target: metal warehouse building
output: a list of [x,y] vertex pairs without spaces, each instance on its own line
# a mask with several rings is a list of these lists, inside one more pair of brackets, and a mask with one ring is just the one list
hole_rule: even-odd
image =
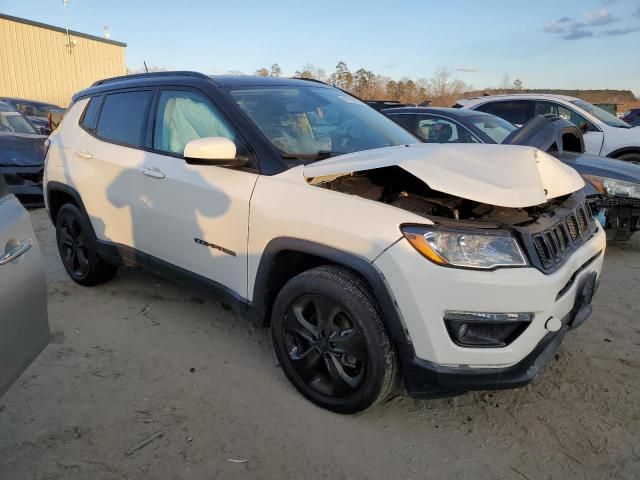
[[125,55],[125,43],[115,41],[57,27],[11,16],[0,14],[0,97],[16,97],[53,103],[64,107],[68,106],[73,94],[100,79],[126,74]]

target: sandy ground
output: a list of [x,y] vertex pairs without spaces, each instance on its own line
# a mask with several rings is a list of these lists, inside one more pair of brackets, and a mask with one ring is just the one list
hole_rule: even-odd
[[236,478],[419,479],[636,479],[640,477],[640,312],[638,297],[640,282],[640,237],[627,245],[610,245],[600,291],[595,300],[595,313],[583,327],[567,336],[555,362],[531,385],[520,390],[469,394],[450,399],[419,401],[401,397],[357,416],[342,416],[323,411],[302,398],[286,381],[273,355],[269,333],[199,293],[137,271],[124,271],[110,284],[88,289],[73,284],[66,276],[55,249],[54,232],[43,210],[33,211],[34,225],[46,259],[52,343],[0,402],[0,479],[232,479]]

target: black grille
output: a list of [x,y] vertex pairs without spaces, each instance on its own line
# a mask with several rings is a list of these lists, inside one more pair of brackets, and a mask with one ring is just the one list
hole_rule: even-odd
[[588,205],[583,198],[579,201],[570,200],[551,215],[542,218],[533,225],[517,229],[521,235],[532,264],[545,273],[549,273],[560,267],[575,250],[595,234],[598,228]]

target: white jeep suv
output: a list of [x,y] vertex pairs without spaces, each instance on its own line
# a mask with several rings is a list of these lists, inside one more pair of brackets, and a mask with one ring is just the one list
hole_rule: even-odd
[[419,397],[520,386],[532,380],[558,348],[565,333],[587,319],[603,260],[605,236],[590,214],[579,175],[550,156],[533,148],[486,145],[424,145],[393,121],[344,92],[314,81],[253,77],[211,77],[191,72],[163,72],[103,80],[76,95],[61,125],[50,137],[46,163],[45,186],[47,208],[56,228],[59,251],[68,274],[81,285],[95,285],[113,278],[119,264],[134,265],[202,286],[271,328],[274,346],[283,371],[299,391],[318,405],[343,413],[360,411],[392,394],[398,385]]
[[512,123],[520,126],[525,124],[536,115],[553,115],[566,119],[581,128],[584,137],[586,153],[630,161],[640,161],[640,128],[632,126],[603,109],[578,98],[552,94],[512,94],[508,95],[485,96],[468,99],[458,100],[455,106],[470,109],[477,110],[498,116]]

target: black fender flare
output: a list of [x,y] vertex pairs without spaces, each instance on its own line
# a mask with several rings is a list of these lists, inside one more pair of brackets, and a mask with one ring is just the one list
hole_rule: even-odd
[[607,156],[609,158],[616,158],[621,155],[628,153],[631,153],[640,154],[640,146],[633,146],[629,147],[625,147],[621,148],[609,153]]
[[61,192],[71,197],[84,215],[89,218],[80,194],[72,187],[63,183],[54,181],[47,182],[45,194],[47,201],[47,212],[51,221],[55,224],[55,220],[53,217],[51,210],[53,192]]
[[255,280],[251,305],[256,315],[265,315],[264,308],[268,288],[269,280],[275,257],[281,252],[290,251],[312,255],[326,260],[332,263],[346,267],[358,274],[368,283],[380,307],[386,327],[393,341],[397,343],[410,344],[410,338],[396,301],[382,272],[371,262],[362,256],[309,240],[287,237],[279,237],[271,240],[263,251],[257,271]]

